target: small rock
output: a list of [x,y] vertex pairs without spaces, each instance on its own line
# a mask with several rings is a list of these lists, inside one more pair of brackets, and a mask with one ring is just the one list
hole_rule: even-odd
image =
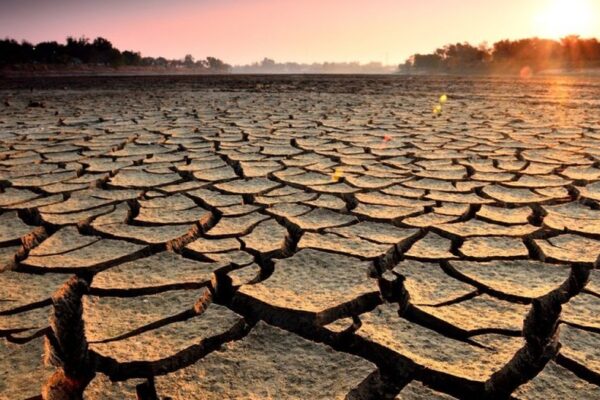
[[28,107],[33,108],[45,108],[46,106],[44,102],[40,101],[36,101],[30,100],[28,104]]

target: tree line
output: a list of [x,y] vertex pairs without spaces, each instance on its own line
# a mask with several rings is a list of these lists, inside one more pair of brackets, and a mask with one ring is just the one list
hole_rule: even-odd
[[286,74],[290,73],[309,74],[342,74],[353,73],[384,74],[393,72],[395,67],[386,66],[379,62],[372,62],[363,64],[356,62],[334,62],[312,63],[282,62],[277,62],[270,58],[265,58],[261,61],[245,65],[234,66],[232,71],[237,73],[260,74]]
[[110,41],[101,37],[91,40],[85,37],[78,38],[68,37],[64,44],[53,41],[41,42],[35,45],[26,41],[18,42],[13,39],[7,38],[0,41],[0,66],[24,66],[37,64],[58,66],[63,65],[88,65],[112,67],[132,66],[139,67],[178,68],[186,68],[210,72],[229,72],[232,67],[219,59],[211,56],[201,60],[196,60],[189,54],[182,59],[167,59],[163,57],[144,57],[138,52],[128,50],[122,51],[114,47]]
[[595,68],[600,67],[600,43],[597,38],[584,39],[574,35],[557,40],[534,38],[515,40],[505,40],[499,41],[490,46],[485,43],[478,46],[474,46],[466,42],[446,45],[428,54],[415,54],[398,67],[401,72],[426,71],[455,72],[512,72],[527,68],[534,72],[551,69],[572,69]]

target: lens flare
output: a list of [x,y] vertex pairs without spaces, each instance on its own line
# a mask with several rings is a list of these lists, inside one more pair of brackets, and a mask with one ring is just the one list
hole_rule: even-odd
[[331,177],[333,182],[337,182],[342,178],[343,174],[341,170],[335,169]]
[[519,75],[521,79],[530,79],[533,75],[533,70],[528,66],[526,66],[520,69]]

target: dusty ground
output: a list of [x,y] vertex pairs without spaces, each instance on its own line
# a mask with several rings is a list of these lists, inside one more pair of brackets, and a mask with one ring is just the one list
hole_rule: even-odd
[[[54,78],[0,81],[0,197],[0,399],[25,399],[37,396],[54,368],[43,365],[44,336],[56,334],[49,327],[53,294],[75,273],[90,286],[83,298],[83,317],[90,354],[101,361],[87,366],[97,373],[85,391],[86,399],[136,398],[136,385],[152,385],[163,399],[412,399],[437,398],[600,399],[600,272],[596,271],[600,245],[600,81],[569,79],[518,81],[488,78],[324,77],[231,77]],[[449,96],[440,114],[431,113],[444,92]]]

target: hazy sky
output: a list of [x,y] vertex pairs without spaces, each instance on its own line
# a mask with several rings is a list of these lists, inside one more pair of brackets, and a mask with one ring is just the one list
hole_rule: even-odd
[[0,36],[28,40],[35,43],[44,40],[64,41],[67,35],[108,38],[117,48],[141,51],[142,55],[180,58],[189,53],[200,59],[210,54],[235,64],[253,62],[267,56],[280,61],[318,62],[327,61],[379,61],[397,64],[415,52],[429,52],[446,43],[468,41],[475,44],[485,41],[492,42],[505,38],[513,39],[532,36],[559,37],[569,33],[600,37],[600,0],[313,0],[0,0]]

